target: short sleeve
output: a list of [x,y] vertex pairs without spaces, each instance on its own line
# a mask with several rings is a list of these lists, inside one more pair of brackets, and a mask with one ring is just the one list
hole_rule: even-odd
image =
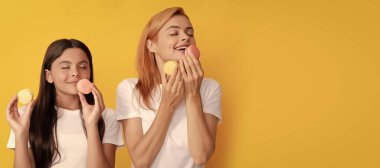
[[14,149],[15,147],[15,135],[12,129],[10,132],[10,133],[7,145],[7,148]]
[[213,115],[218,118],[220,124],[222,120],[221,109],[221,90],[220,86],[217,81],[213,80],[214,79],[205,78],[204,81],[203,86],[201,89],[201,90],[203,93],[202,99],[203,109],[204,113],[207,113]]
[[135,106],[136,98],[135,98],[133,93],[137,80],[137,79],[131,80],[133,79],[127,79],[129,80],[124,80],[118,85],[116,93],[116,119],[118,120],[122,120],[130,118],[141,117],[140,113]]
[[116,115],[114,111],[111,109],[107,108],[103,111],[102,116],[105,123],[105,130],[102,142],[103,144],[106,143],[117,145],[119,147],[123,146],[124,145],[122,128],[121,129],[121,125],[116,119]]
[[[7,144],[7,148],[11,149],[15,149],[15,144],[16,146],[15,141],[15,135],[13,130],[11,129],[9,137]],[[19,111],[20,115],[24,115],[23,114],[26,108],[26,106],[24,106],[20,108]],[[28,140],[28,146],[30,149],[30,144]]]

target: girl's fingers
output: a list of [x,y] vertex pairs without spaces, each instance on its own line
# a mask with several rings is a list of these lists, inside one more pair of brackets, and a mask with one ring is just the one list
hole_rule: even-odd
[[8,104],[7,107],[7,111],[6,109],[7,113],[7,116],[14,115],[18,116],[19,118],[18,110],[15,111],[15,106],[17,110],[17,103],[18,99],[17,96],[14,96]]
[[80,103],[81,101],[82,106],[88,106],[89,105],[84,95],[80,92],[78,92],[79,97],[80,99]]
[[99,97],[95,91],[93,90],[92,89],[92,93],[94,96],[95,103],[94,106],[96,109],[99,109],[99,105],[100,107],[99,102]]
[[31,113],[32,113],[35,102],[34,100],[29,103],[28,104],[25,111],[24,115],[26,115],[28,119],[29,117],[30,119]]
[[100,108],[103,109],[105,105],[104,104],[103,97],[101,93],[97,87],[96,88],[95,84],[92,84],[92,88],[94,92],[95,90],[96,95],[97,94],[99,102]]

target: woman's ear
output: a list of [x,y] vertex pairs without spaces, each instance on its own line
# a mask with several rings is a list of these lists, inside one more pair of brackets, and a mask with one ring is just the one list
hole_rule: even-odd
[[51,73],[49,70],[45,69],[45,78],[47,82],[52,83],[53,83],[53,81]]
[[148,39],[146,45],[146,46],[150,52],[156,53],[156,46],[154,42],[152,40]]

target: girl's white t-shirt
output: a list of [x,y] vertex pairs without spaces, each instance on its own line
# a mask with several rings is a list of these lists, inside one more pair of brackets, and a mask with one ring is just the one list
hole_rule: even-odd
[[[87,156],[87,139],[82,125],[82,121],[80,117],[80,110],[69,110],[57,107],[58,117],[57,128],[58,149],[62,158],[57,157],[53,163],[59,160],[59,162],[53,165],[52,168],[66,168],[70,167],[81,168],[86,168]],[[112,109],[107,108],[102,112],[102,116],[105,123],[105,129],[104,136],[102,142],[104,144],[106,143],[113,144],[119,147],[124,145],[122,130],[120,123],[116,119],[116,115]],[[15,148],[15,136],[13,131],[11,130],[10,136],[7,144],[7,148]],[[25,107],[19,109],[21,114],[25,111]]]
[[[202,166],[196,166],[194,161],[190,153],[187,132],[187,117],[185,101],[182,101],[175,110],[163,144],[159,153],[150,168],[185,168],[204,167]],[[142,121],[143,133],[145,134],[152,124],[161,101],[161,93],[162,85],[153,92],[152,105],[155,110],[153,111],[139,106],[139,97],[135,88],[138,80],[135,78],[131,78],[122,81],[118,86],[117,90],[116,115],[118,120],[123,120],[131,118],[140,117]],[[220,85],[215,80],[208,78],[204,78],[202,82],[200,90],[203,108],[203,112],[210,114],[218,118],[220,123],[222,118],[221,113],[221,94]]]

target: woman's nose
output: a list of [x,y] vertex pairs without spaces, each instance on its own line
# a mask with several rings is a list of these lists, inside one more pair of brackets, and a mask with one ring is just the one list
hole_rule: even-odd
[[189,38],[189,36],[185,34],[184,36],[183,34],[182,41],[187,41]]

